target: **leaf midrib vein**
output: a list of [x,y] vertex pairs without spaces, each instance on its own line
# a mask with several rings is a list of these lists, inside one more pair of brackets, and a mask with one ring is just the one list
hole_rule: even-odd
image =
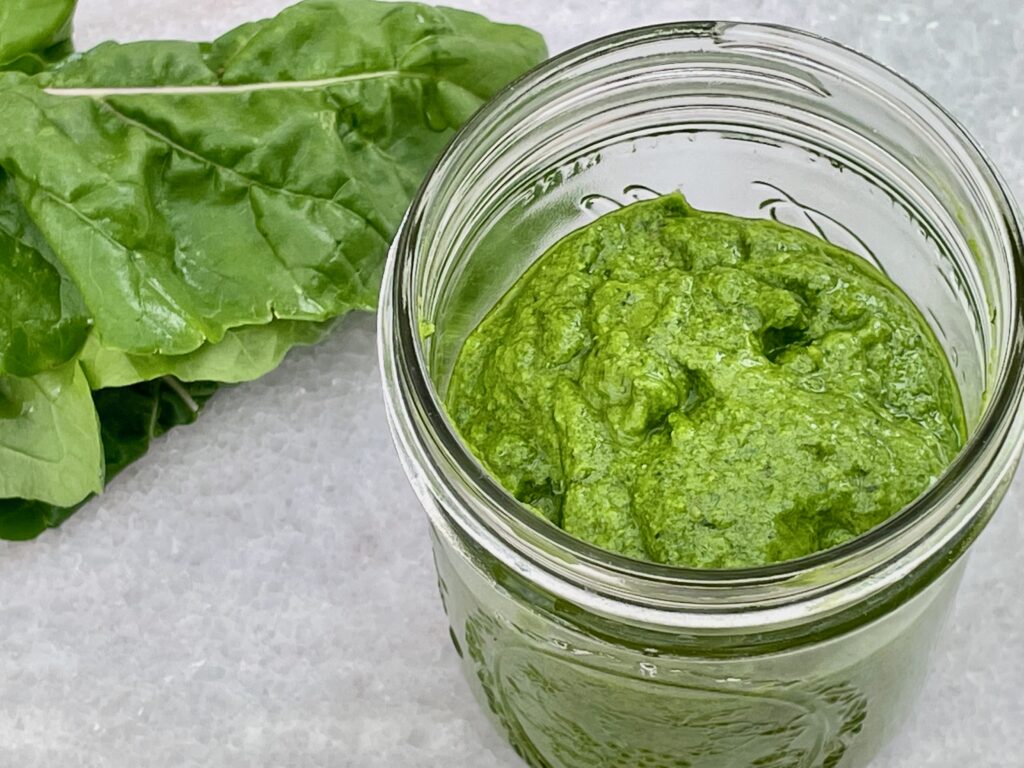
[[221,95],[280,90],[308,90],[331,87],[348,83],[387,78],[404,78],[425,80],[436,79],[425,73],[412,72],[400,70],[383,70],[379,71],[309,80],[288,80],[268,82],[235,84],[231,85],[215,84],[179,86],[170,85],[166,86],[120,87],[48,87],[43,90],[50,95],[64,97],[87,97],[98,98],[143,95]]

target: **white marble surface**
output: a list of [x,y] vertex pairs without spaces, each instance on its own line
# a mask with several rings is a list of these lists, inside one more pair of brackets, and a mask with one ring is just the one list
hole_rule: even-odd
[[[0,766],[74,768],[78,766],[416,768],[449,764],[471,768],[517,768],[517,758],[487,726],[458,675],[435,589],[424,522],[387,437],[369,318],[359,317],[319,349],[297,352],[275,374],[217,398],[199,425],[170,434],[87,510],[33,544],[3,545],[0,557],[0,622],[7,632],[0,656]],[[629,26],[679,18],[743,18],[801,25],[859,48],[910,76],[948,106],[980,138],[1022,200],[1024,196],[1024,5],[1018,2],[921,1],[616,2],[596,0],[450,0],[454,4],[534,26],[546,34],[553,50]],[[1010,768],[1024,764],[1019,748],[1024,734],[1024,475],[1019,477],[1004,507],[978,545],[949,631],[943,637],[923,702],[909,728],[877,763],[878,768]],[[283,0],[81,0],[79,44],[150,37],[207,37],[285,6]]]

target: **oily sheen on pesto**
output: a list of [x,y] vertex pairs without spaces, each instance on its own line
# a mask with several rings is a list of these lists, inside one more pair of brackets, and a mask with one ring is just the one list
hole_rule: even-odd
[[624,207],[570,234],[545,252],[469,336],[456,364],[447,399],[449,411],[470,448],[511,493],[568,532],[595,545],[638,559],[689,567],[742,567],[787,560],[835,546],[875,527],[923,492],[951,461],[966,439],[962,404],[947,359],[918,310],[899,289],[861,258],[803,231],[774,222],[693,210],[678,193]]

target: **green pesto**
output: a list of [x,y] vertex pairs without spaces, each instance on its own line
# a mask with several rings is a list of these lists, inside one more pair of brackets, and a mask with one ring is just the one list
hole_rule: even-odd
[[469,336],[456,363],[447,398],[449,412],[473,452],[513,495],[571,534],[605,549],[658,563],[707,568],[745,567],[792,559],[835,546],[878,525],[926,490],[963,445],[965,429],[961,399],[946,357],[918,310],[896,286],[861,258],[808,233],[778,223],[693,210],[679,193],[621,208],[568,235],[544,253]]

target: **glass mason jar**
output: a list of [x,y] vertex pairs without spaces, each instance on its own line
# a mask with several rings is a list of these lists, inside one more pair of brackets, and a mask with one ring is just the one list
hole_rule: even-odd
[[[893,72],[836,44],[790,29],[750,24],[684,23],[631,31],[590,43],[546,62],[500,94],[457,136],[419,192],[393,246],[380,303],[380,350],[389,416],[402,461],[429,516],[439,581],[455,645],[474,690],[525,761],[536,768],[850,768],[864,766],[898,727],[915,694],[963,571],[964,555],[998,505],[1014,475],[1022,447],[1022,241],[1019,215],[1004,185],[967,133],[933,101]],[[558,530],[502,491],[461,443],[442,406],[454,360],[467,334],[540,253],[568,232],[625,202],[680,188],[696,208],[778,219],[805,228],[868,258],[902,287],[929,319],[956,372],[969,421],[970,443],[932,488],[889,521],[854,541],[799,560],[743,570],[693,570],[638,562],[598,550]]]

